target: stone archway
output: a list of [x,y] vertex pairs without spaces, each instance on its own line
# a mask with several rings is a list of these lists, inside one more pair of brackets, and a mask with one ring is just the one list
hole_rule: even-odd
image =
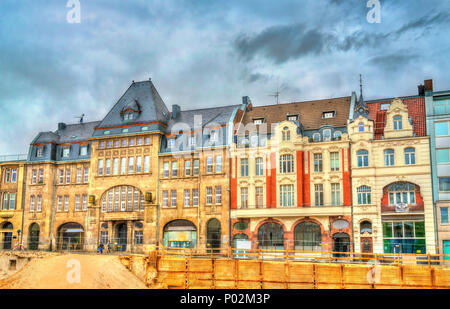
[[74,222],[70,222],[61,225],[58,229],[57,238],[57,250],[84,250],[84,229],[82,225],[78,223]]
[[195,225],[191,221],[182,219],[171,221],[164,226],[163,233],[163,245],[168,247],[189,248],[195,248],[197,240],[197,229]]
[[39,248],[39,240],[40,228],[38,224],[36,223],[32,223],[29,228],[28,239],[28,249],[31,250],[38,250]]

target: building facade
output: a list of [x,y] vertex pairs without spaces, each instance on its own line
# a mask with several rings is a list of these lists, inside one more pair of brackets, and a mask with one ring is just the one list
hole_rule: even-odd
[[450,254],[450,225],[449,218],[450,196],[450,100],[450,91],[433,91],[433,80],[428,80],[424,82],[423,90],[425,94],[426,109],[427,135],[430,136],[430,142],[432,174],[432,188],[437,234],[437,240],[438,252],[441,254]]

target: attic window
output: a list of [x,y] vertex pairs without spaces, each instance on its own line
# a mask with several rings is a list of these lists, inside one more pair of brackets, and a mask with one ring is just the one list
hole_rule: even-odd
[[218,132],[215,130],[213,130],[211,131],[210,140],[213,142],[218,141]]
[[44,148],[43,146],[39,147],[38,147],[36,156],[38,157],[42,157],[43,156],[43,152]]
[[389,106],[390,108],[390,103],[384,103],[380,105],[380,110],[388,110]]
[[298,115],[288,115],[287,118],[288,121],[298,121]]
[[69,147],[65,147],[63,148],[62,157],[69,157],[70,152],[70,148]]
[[122,133],[128,133],[129,129],[127,128],[123,129],[122,128]]
[[146,126],[144,127],[143,128],[142,126],[141,131],[147,131],[148,129],[148,127]]
[[175,138],[169,138],[168,141],[168,147],[170,148],[174,147],[175,143]]
[[256,118],[258,119],[253,119],[253,123],[256,125],[259,125],[264,123],[264,118]]
[[80,152],[80,156],[86,156],[87,154],[87,145],[83,145],[82,147],[81,145]]
[[323,112],[322,117],[324,119],[330,118],[334,118],[336,113],[335,111],[326,111],[328,112]]
[[109,132],[111,131],[107,130],[103,132],[104,135],[108,135],[111,133]]

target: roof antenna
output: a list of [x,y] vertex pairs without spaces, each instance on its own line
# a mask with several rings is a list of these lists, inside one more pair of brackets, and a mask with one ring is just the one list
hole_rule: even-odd
[[271,96],[275,98],[276,99],[276,103],[278,106],[279,102],[279,97],[280,93],[279,88],[279,80],[277,77],[277,91],[274,93],[268,96]]
[[80,118],[79,123],[83,123],[83,119],[85,115],[84,113],[80,116],[78,116],[74,118],[79,118],[79,120]]
[[361,101],[363,97],[362,86],[362,76],[360,73],[360,99]]

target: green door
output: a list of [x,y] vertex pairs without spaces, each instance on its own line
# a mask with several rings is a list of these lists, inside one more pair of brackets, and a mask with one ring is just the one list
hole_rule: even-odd
[[446,260],[450,261],[450,240],[444,240],[443,243],[444,251],[443,249],[444,255],[446,255],[448,256],[445,256],[445,260]]

